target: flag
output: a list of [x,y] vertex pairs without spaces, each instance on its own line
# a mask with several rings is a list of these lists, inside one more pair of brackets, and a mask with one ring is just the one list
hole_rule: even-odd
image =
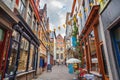
[[89,5],[90,5],[91,8],[93,5],[92,1]]
[[85,10],[86,13],[88,10],[88,8],[83,9]]
[[64,23],[63,25],[64,29],[66,26]]
[[71,20],[70,20],[66,23],[69,25],[71,25]]
[[58,30],[60,30],[60,26],[58,26]]
[[77,14],[79,15],[77,16],[82,17],[82,13],[81,12]]
[[76,21],[76,17],[75,15],[73,19],[74,21],[75,23]]
[[54,30],[55,31],[56,31],[55,27]]

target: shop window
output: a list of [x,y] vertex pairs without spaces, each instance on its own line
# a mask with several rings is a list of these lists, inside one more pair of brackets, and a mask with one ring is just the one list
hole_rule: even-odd
[[13,75],[13,74],[15,70],[16,62],[18,50],[18,43],[16,42],[12,42],[12,46],[11,53],[9,60],[8,69],[7,71],[7,75]]
[[19,10],[20,14],[24,17],[26,10],[25,12],[26,8],[26,0],[20,0]]
[[29,70],[33,69],[34,64],[34,60],[35,50],[34,52],[35,49],[33,44],[31,44],[30,50],[29,63],[29,69],[28,67]]
[[11,45],[9,50],[10,54],[9,52],[10,56],[8,58],[9,62],[8,63],[6,74],[6,76],[9,75],[13,75],[14,72],[16,67],[16,63],[18,51],[18,48],[20,35],[17,31],[14,30],[12,34],[12,44],[11,42],[12,47]]
[[22,36],[21,42],[20,55],[20,57],[18,67],[18,72],[21,72],[26,70],[27,63],[28,53],[29,42],[23,37]]
[[0,28],[0,41],[3,41],[4,37],[4,30]]
[[32,18],[31,20],[32,16],[32,9],[30,5],[29,6],[27,14],[27,21],[28,25],[31,25],[31,22]]
[[98,71],[98,58],[97,57],[95,43],[95,38],[93,30],[89,35],[89,44],[90,50],[91,64],[91,71]]
[[12,39],[19,42],[20,34],[14,30],[12,34]]

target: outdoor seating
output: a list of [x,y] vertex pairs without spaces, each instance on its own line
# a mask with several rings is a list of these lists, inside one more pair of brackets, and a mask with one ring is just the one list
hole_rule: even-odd
[[86,72],[83,68],[79,68],[79,73],[80,71],[79,76],[80,80],[83,80],[84,78],[84,74],[85,76]]

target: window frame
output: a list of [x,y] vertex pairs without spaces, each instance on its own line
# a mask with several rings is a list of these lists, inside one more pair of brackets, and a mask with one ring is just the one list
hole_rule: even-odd
[[[29,55],[28,64],[29,62],[28,66],[28,70],[33,70],[35,65],[34,62],[35,64],[35,56],[36,54],[35,49],[35,45],[31,43],[30,46]],[[32,69],[29,69],[29,65],[31,65],[29,61],[30,61],[30,55],[31,45],[33,45],[33,50],[34,50],[32,54],[33,55],[32,58]]]
[[[26,66],[24,71],[18,71],[18,70],[17,68],[17,73],[19,73],[26,72],[27,68],[28,63],[27,65],[28,62],[29,52],[29,46],[28,44],[28,49],[27,50],[28,52],[27,52],[26,65],[24,66]],[[22,42],[22,38],[24,38],[28,43],[29,44],[30,44],[31,43],[27,40],[29,39],[25,39],[27,38],[23,35],[21,37],[21,44]],[[19,61],[20,61],[21,49],[21,45],[20,43],[20,48],[19,57]],[[18,67],[19,69],[19,65],[20,65],[18,61]],[[26,45],[26,44],[25,43],[25,45]],[[23,48],[24,48],[24,47],[23,46]]]
[[[27,21],[28,25],[30,25],[32,21],[31,19],[32,17],[32,8],[30,4],[29,5],[27,15]],[[28,21],[29,21],[29,22],[28,23]]]
[[[7,74],[5,77],[12,76],[15,74],[10,75],[10,73],[8,74],[8,70],[10,61],[9,58],[11,57],[12,51],[11,52],[12,48],[14,42],[18,44],[18,50],[19,48],[20,43],[21,35],[18,31],[14,30],[14,31],[19,33],[19,39],[17,41],[16,39],[12,37],[10,41],[10,45],[9,52],[7,65],[5,74]],[[14,67],[18,65],[16,63],[18,57],[18,53],[19,53],[17,49],[16,58],[16,59]],[[16,69],[14,68],[14,72],[16,72]],[[13,34],[13,33],[12,32],[12,34]],[[17,37],[18,37],[18,36],[17,35]]]
[[[91,51],[90,47],[91,48],[90,46],[89,35],[88,36],[88,42],[89,52],[90,62],[89,60],[90,64],[90,71],[99,72],[99,62],[97,62],[97,65],[98,71],[96,70],[92,70],[92,59],[91,54],[92,56]],[[95,37],[94,30],[92,30],[91,30],[89,34],[91,34],[92,31],[93,31],[94,39]],[[96,51],[95,55],[96,54],[97,61],[98,60],[97,51]],[[94,41],[94,46],[96,44]],[[95,47],[96,49],[96,46]]]
[[19,10],[20,14],[24,17],[26,8],[26,0],[22,1],[24,0],[20,0]]

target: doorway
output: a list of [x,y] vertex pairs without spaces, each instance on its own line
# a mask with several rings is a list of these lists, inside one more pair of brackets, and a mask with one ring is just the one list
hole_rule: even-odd
[[120,24],[118,24],[112,29],[111,30],[111,35],[113,46],[115,59],[116,61],[117,70],[119,75],[120,75]]
[[10,34],[8,33],[9,31],[5,29],[0,26],[0,80],[2,80],[3,75],[4,75],[6,63],[6,58],[9,44],[8,46],[9,43],[9,40]]

